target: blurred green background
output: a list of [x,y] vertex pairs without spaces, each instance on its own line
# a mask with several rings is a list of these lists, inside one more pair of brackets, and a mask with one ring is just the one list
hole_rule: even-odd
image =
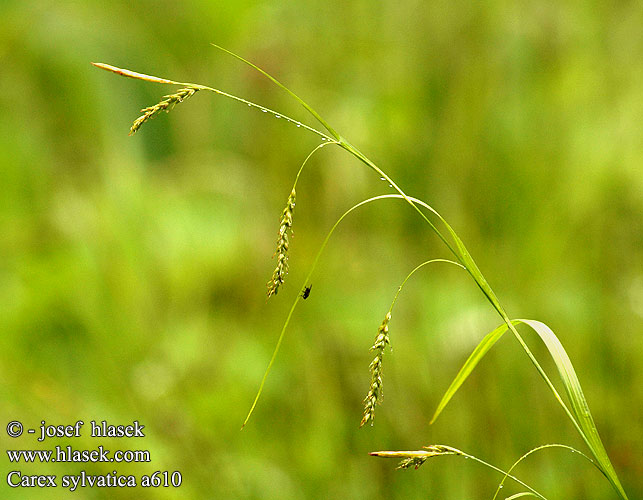
[[[458,231],[511,316],[543,320],[557,333],[575,365],[608,452],[631,499],[643,497],[643,228],[643,11],[638,2],[424,2],[409,0],[331,2],[191,1],[3,1],[0,25],[0,415],[36,429],[41,423],[72,424],[79,419],[125,424],[138,420],[146,426],[146,439],[122,440],[50,439],[40,446],[31,435],[11,440],[2,432],[2,450],[55,447],[150,449],[150,464],[10,464],[3,450],[2,498],[66,498],[73,495],[60,489],[10,489],[4,479],[10,469],[29,474],[149,474],[157,470],[182,471],[182,487],[151,489],[86,488],[73,493],[76,499],[337,499],[490,499],[500,476],[463,458],[435,458],[416,471],[394,471],[395,462],[367,456],[374,449],[415,449],[435,442],[455,446],[505,469],[530,448],[555,441],[587,450],[515,341],[507,336],[495,347],[433,427],[427,423],[445,389],[478,340],[501,322],[470,279],[456,268],[429,266],[410,280],[399,299],[389,328],[393,350],[384,359],[384,398],[373,427],[358,428],[369,380],[370,346],[398,286],[408,271],[424,260],[449,255],[413,211],[399,201],[383,201],[356,212],[338,229],[314,276],[311,297],[298,308],[252,421],[239,431],[292,302],[329,227],[352,203],[389,190],[377,177],[344,152],[325,148],[311,160],[299,183],[288,280],[277,297],[265,302],[280,215],[300,163],[318,142],[314,135],[229,100],[202,93],[146,124],[133,138],[126,135],[140,108],[156,103],[171,87],[121,78],[91,67],[94,60],[168,78],[215,86],[311,123],[301,107],[263,77],[209,45],[212,41],[245,56],[282,80],[395,179],[403,189],[436,207]],[[552,450],[533,455],[516,473],[550,498],[616,499],[607,481],[589,464],[567,452]],[[550,370],[545,351],[532,334],[525,337]]]

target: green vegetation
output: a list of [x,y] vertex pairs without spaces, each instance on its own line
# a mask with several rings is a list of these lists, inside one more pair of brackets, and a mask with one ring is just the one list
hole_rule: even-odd
[[[279,286],[283,284],[288,270],[289,241],[288,236],[292,231],[296,194],[296,184],[306,164],[313,154],[326,144],[333,144],[346,150],[371,169],[399,193],[398,197],[411,205],[445,245],[458,262],[441,259],[427,261],[419,266],[438,260],[454,264],[467,272],[505,323],[502,327],[497,328],[481,341],[451,384],[434,415],[433,422],[476,366],[507,329],[512,332],[547,385],[591,451],[597,467],[607,478],[621,498],[628,499],[600,438],[577,376],[570,360],[555,334],[543,323],[531,320],[511,320],[458,235],[440,214],[424,202],[406,195],[388,175],[335,131],[321,116],[304,101],[273,77],[252,63],[225,49],[217,47],[245,63],[265,76],[286,91],[310,113],[333,137],[310,127],[305,127],[321,137],[322,142],[306,157],[295,178],[295,183],[281,216],[276,254],[278,262],[272,278],[268,283],[268,298],[277,294]],[[160,103],[140,110],[144,114],[135,120],[131,128],[130,135],[136,132],[144,122],[161,111],[169,111],[176,104],[200,90],[207,90],[241,102],[301,127],[303,123],[257,104],[213,88],[191,83],[182,83],[126,70],[102,63],[92,63],[97,67],[131,78],[157,83],[183,86],[176,94],[166,95]],[[375,408],[381,398],[383,353],[389,343],[388,324],[391,318],[392,305],[380,327],[372,349],[377,353],[370,365],[371,373],[371,382],[360,427],[369,421],[373,423]],[[565,403],[549,378],[515,327],[519,323],[530,326],[543,340],[559,372],[571,409]],[[306,298],[308,289],[304,287],[302,295],[296,297],[289,313],[251,409],[242,427],[246,425],[255,408],[284,337],[285,331],[300,298]],[[338,219],[324,241],[304,282],[308,282],[331,235],[346,215],[367,203],[378,200],[377,196],[357,204]],[[425,209],[437,218],[449,235],[451,243],[421,209]],[[416,457],[412,455],[403,461],[400,467],[407,468],[409,459],[418,467],[422,462],[415,462]],[[528,494],[546,499],[531,488],[527,491],[516,495]],[[404,281],[399,290],[418,267],[416,267]],[[453,454],[453,448],[448,448],[447,454]]]

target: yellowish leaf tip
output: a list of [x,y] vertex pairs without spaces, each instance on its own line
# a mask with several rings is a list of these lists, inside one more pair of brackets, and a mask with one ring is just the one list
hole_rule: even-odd
[[156,83],[171,84],[179,84],[181,83],[153,76],[135,72],[130,70],[119,68],[108,64],[102,63],[98,63],[92,62],[91,64],[98,68],[118,74],[122,76],[128,77],[136,79],[143,80]]

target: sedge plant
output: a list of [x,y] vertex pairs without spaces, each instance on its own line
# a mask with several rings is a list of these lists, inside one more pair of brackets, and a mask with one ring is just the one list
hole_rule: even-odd
[[[287,275],[290,239],[295,211],[297,182],[309,159],[322,148],[330,146],[341,148],[389,184],[395,193],[376,196],[363,201],[348,209],[331,228],[319,250],[283,325],[276,345],[254,400],[242,427],[246,425],[258,402],[269,373],[274,363],[288,326],[299,301],[307,297],[310,290],[308,284],[322,253],[335,229],[350,213],[366,204],[386,199],[396,199],[408,204],[452,254],[452,259],[431,259],[416,266],[402,282],[378,329],[371,349],[374,354],[370,367],[371,382],[364,400],[364,410],[360,425],[373,424],[376,407],[381,401],[383,381],[382,372],[386,347],[390,343],[389,330],[393,307],[405,283],[420,269],[429,264],[444,263],[456,266],[468,275],[503,322],[479,342],[457,374],[439,402],[430,422],[434,422],[484,356],[506,332],[510,332],[524,351],[564,413],[589,449],[589,456],[582,453],[608,480],[618,497],[624,500],[629,500],[602,442],[574,368],[563,346],[552,330],[542,322],[528,319],[515,319],[510,317],[459,236],[442,215],[424,201],[408,195],[391,177],[337,131],[316,111],[292,91],[272,76],[251,62],[221,47],[214,46],[256,70],[286,92],[314,118],[319,129],[261,105],[215,88],[199,84],[180,82],[139,73],[102,63],[92,63],[97,67],[126,77],[179,87],[176,92],[166,95],[156,104],[141,110],[142,115],[134,121],[129,134],[135,134],[145,122],[163,111],[168,112],[178,104],[202,91],[212,92],[285,120],[300,128],[318,136],[320,142],[305,159],[297,173],[293,186],[281,216],[275,254],[277,263],[272,276],[267,284],[269,298],[277,294]],[[577,453],[573,448],[563,445],[544,445],[525,454],[506,472],[484,461],[449,446],[434,444],[415,451],[381,451],[370,453],[374,456],[402,459],[398,468],[420,467],[430,456],[455,455],[473,459],[504,475],[493,498],[496,498],[506,479],[512,479],[526,490],[508,498],[527,496],[546,498],[510,473],[516,465],[537,450],[560,446]],[[556,367],[564,389],[566,398],[561,395],[519,332],[518,327],[525,327],[534,331],[544,343]]]

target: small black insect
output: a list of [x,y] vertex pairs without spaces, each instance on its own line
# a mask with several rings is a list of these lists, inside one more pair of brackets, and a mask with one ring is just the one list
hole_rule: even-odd
[[309,296],[312,288],[312,284],[308,286],[306,286],[301,295],[302,299],[306,300]]

